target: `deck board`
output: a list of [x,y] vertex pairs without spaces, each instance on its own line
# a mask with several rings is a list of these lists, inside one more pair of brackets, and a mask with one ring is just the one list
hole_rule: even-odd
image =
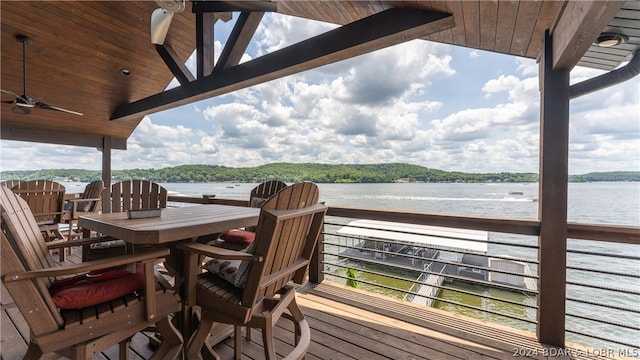
[[[514,350],[520,348],[532,350],[532,354],[543,354],[542,347],[531,333],[493,324],[440,310],[425,307],[335,284],[325,283],[313,287],[307,286],[299,291],[298,302],[310,325],[312,341],[306,360],[345,359],[513,359]],[[2,297],[0,360],[22,359],[27,347],[28,328],[19,311],[2,285],[0,293]],[[283,355],[293,347],[293,325],[283,317],[278,323],[274,332],[276,339],[276,349],[279,355]],[[153,351],[148,339],[149,333],[139,333],[132,339],[130,356],[132,360],[148,359]],[[264,359],[260,330],[251,330],[251,342],[243,340],[243,359]],[[222,359],[233,359],[233,339],[229,338],[214,347]],[[114,345],[94,359],[117,359],[118,347]],[[77,252],[67,257],[67,262],[80,262]],[[66,359],[54,354],[47,354],[43,359]],[[581,356],[572,356],[571,359],[581,359]]]

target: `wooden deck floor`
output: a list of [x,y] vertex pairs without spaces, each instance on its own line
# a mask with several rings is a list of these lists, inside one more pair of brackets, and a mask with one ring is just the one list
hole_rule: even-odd
[[[315,287],[306,287],[299,293],[298,301],[311,327],[312,345],[306,359],[509,359],[525,357],[543,359],[548,354],[530,333],[499,326],[438,310],[407,303],[334,284],[323,283]],[[0,299],[2,303],[0,357],[4,360],[21,359],[26,351],[29,330],[3,285]],[[147,334],[139,333],[133,338],[130,359],[148,359],[152,353]],[[276,330],[278,352],[285,354],[292,346],[292,325],[283,319]],[[243,341],[243,359],[263,359],[259,330],[253,330],[251,342]],[[565,350],[570,356],[552,357],[570,359],[602,359],[586,349],[574,349]],[[215,347],[223,359],[233,359],[232,339],[228,339]],[[95,359],[117,359],[117,347],[113,346]],[[65,359],[54,354],[47,354],[42,359]],[[74,262],[79,260],[73,255],[67,259]]]

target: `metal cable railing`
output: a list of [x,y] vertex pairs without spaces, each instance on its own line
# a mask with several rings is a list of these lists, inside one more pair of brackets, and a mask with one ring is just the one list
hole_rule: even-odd
[[[518,243],[502,239],[492,239],[486,231],[484,237],[477,238],[476,234],[465,238],[465,233],[455,233],[455,229],[430,227],[426,230],[413,225],[401,230],[390,230],[361,225],[354,225],[349,221],[329,219],[325,223],[323,254],[325,275],[337,281],[354,280],[367,288],[407,300],[416,299],[428,299],[427,304],[436,302],[441,306],[463,308],[475,313],[510,319],[522,324],[516,327],[531,329],[530,325],[537,323],[535,315],[537,308],[534,299],[537,294],[535,283],[538,279],[537,274],[529,270],[529,266],[538,267],[537,246],[529,243]],[[516,247],[530,254],[505,254],[493,251],[478,251],[482,248]],[[353,279],[345,275],[346,269],[355,269],[360,278]],[[370,276],[377,278],[385,277],[389,283],[364,279]],[[391,285],[395,280],[411,285],[404,288]],[[513,264],[514,268],[492,266],[494,261],[503,264]],[[445,241],[428,241],[435,235]],[[520,286],[507,282],[518,278]],[[358,233],[373,233],[375,237],[362,236]],[[434,281],[428,277],[442,277],[442,281]],[[446,297],[438,295],[446,291],[452,296]],[[448,247],[446,243],[456,243],[458,247]],[[525,279],[532,285],[525,286]],[[421,291],[421,287],[427,287],[427,291]],[[501,276],[503,281],[494,281]],[[470,249],[459,245],[468,245]]]

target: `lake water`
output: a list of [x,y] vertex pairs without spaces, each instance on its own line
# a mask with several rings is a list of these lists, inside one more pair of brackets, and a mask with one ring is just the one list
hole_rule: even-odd
[[[504,183],[394,183],[390,184],[318,184],[320,191],[320,200],[331,206],[342,206],[430,212],[466,215],[474,215],[523,219],[537,219],[538,207],[538,184]],[[568,220],[572,222],[628,225],[640,226],[640,182],[599,182],[595,183],[569,183]],[[248,199],[250,191],[256,184],[235,183],[162,183],[164,187],[171,192],[189,195],[215,194],[218,198]],[[605,262],[608,271],[640,274],[640,261],[568,254],[567,265],[585,268],[602,268]],[[621,340],[626,343],[637,344],[640,332],[610,325],[605,325],[568,317],[566,327],[579,331],[601,333],[608,337]],[[612,275],[595,274],[583,271],[568,271],[568,281],[628,289],[640,294],[640,281],[636,278],[619,278]],[[577,286],[567,285],[567,294],[571,297],[594,299],[600,303],[638,308],[640,301],[638,295],[604,293],[600,296],[601,291]],[[636,319],[630,322],[628,312],[618,312],[568,301],[567,308],[569,312],[606,319],[613,322],[640,324],[639,310],[635,314]],[[640,257],[640,246],[612,244],[570,240],[567,248]],[[536,252],[489,244],[489,253],[536,259]],[[498,306],[494,303],[444,290],[439,296],[488,308]],[[492,316],[446,303],[442,303],[435,306],[452,311],[499,322]],[[490,233],[490,240],[514,242],[536,242],[535,237],[522,237],[506,234]],[[506,311],[535,320],[535,310],[510,307]],[[612,346],[596,341],[584,339],[569,333],[566,339],[596,346]],[[495,291],[475,286],[460,285],[466,290],[495,296]],[[80,192],[84,184],[69,183],[67,192]],[[524,297],[522,303],[535,304],[535,299]],[[513,326],[522,327],[507,320],[503,323]],[[525,326],[529,331],[532,326]]]
[[[318,184],[320,191],[320,200],[325,201],[327,205],[377,208],[473,215],[500,216],[515,218],[537,219],[537,207],[538,183],[525,184],[517,183],[502,184],[498,183],[462,183],[458,184],[446,183],[391,183],[389,184]],[[628,182],[603,182],[599,183],[569,183],[568,212],[569,221],[611,224],[640,225],[640,183]],[[207,183],[163,183],[164,187],[171,192],[197,196],[204,194],[213,194],[221,198],[247,199],[250,190],[257,184]],[[522,195],[509,193],[522,191]]]

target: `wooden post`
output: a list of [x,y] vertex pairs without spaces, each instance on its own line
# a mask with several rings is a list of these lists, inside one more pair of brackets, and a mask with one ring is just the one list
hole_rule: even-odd
[[316,247],[312,256],[310,260],[309,267],[309,282],[317,284],[321,283],[324,279],[323,269],[324,263],[324,254],[323,256],[324,248],[324,223],[322,229],[317,242]]
[[537,319],[538,317],[537,335],[540,343],[564,348],[565,332],[567,213],[569,114],[569,69],[553,69],[552,37],[546,30],[539,68],[541,95],[539,206],[540,233],[539,238],[539,290]]
[[111,213],[111,151],[112,145],[110,136],[103,136],[102,157],[102,179],[104,183],[105,188],[102,193],[102,213]]
[[215,17],[214,13],[196,13],[196,67],[197,79],[202,79],[203,77],[211,74],[214,68],[214,29]]

